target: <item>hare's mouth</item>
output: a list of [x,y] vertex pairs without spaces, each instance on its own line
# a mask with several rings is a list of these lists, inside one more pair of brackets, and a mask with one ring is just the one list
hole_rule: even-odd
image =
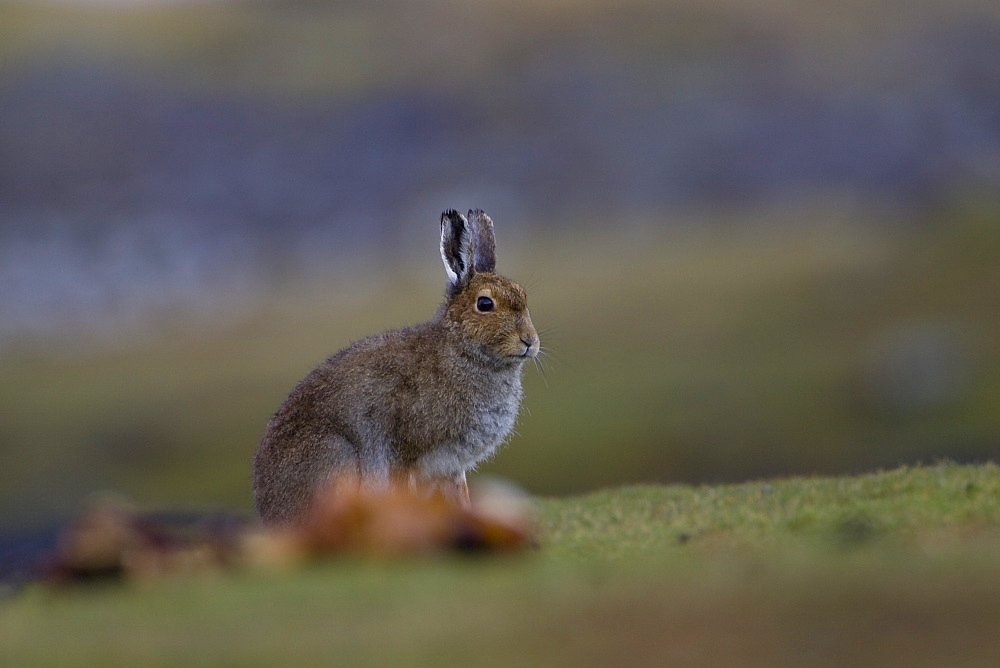
[[532,358],[536,357],[539,349],[539,342],[538,338],[527,340],[521,337],[520,341],[524,348],[522,352],[517,356],[521,358]]

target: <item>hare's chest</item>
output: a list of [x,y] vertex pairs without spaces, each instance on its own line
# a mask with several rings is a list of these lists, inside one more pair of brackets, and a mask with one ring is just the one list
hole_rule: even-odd
[[467,452],[476,459],[475,463],[493,454],[495,450],[507,437],[513,429],[516,421],[520,402],[506,400],[491,406],[469,423],[469,431],[455,443],[458,450]]
[[461,429],[436,444],[421,456],[417,465],[423,474],[429,476],[451,475],[470,470],[484,460],[489,458],[506,439],[514,428],[520,406],[521,394],[519,384],[507,392],[480,400],[463,416]]

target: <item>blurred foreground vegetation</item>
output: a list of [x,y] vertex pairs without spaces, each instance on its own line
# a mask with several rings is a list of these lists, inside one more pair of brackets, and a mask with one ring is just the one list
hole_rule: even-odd
[[1000,609],[1000,470],[995,466],[938,465],[846,478],[787,479],[728,486],[636,486],[541,502],[542,548],[523,557],[396,562],[343,561],[297,573],[226,576],[152,583],[144,587],[99,587],[70,590],[30,589],[0,605],[0,662],[7,665],[345,663],[353,665],[722,665],[736,661],[741,665],[990,665],[1000,651],[995,625]]
[[[483,471],[507,476],[537,494],[560,494],[634,482],[735,481],[773,475],[852,472],[946,457],[968,462],[995,458],[1000,440],[1000,230],[991,217],[966,207],[900,228],[838,214],[803,220],[797,211],[769,212],[766,226],[725,214],[693,231],[612,233],[615,221],[571,234],[519,240],[498,223],[500,270],[525,284],[547,356],[541,370],[526,368],[526,400],[517,435]],[[294,384],[323,358],[361,336],[427,319],[433,312],[444,284],[431,223],[425,242],[398,267],[373,266],[362,256],[352,270],[357,280],[286,285],[252,307],[217,312],[214,324],[187,319],[183,312],[162,314],[153,337],[89,342],[71,336],[9,348],[0,360],[3,464],[0,468],[0,507],[9,526],[68,511],[90,491],[111,487],[143,503],[183,507],[211,504],[250,509],[249,464],[264,424]]]

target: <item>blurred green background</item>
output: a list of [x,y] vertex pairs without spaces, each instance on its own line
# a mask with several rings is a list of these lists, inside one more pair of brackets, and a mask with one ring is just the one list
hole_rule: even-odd
[[497,221],[499,269],[525,285],[547,354],[540,369],[526,368],[526,406],[515,437],[482,471],[510,477],[536,494],[562,494],[629,482],[718,482],[789,474],[844,473],[941,458],[984,462],[1000,453],[1000,6],[989,1],[737,2],[730,0],[549,3],[483,0],[472,2],[146,2],[0,3],[0,524],[21,526],[66,512],[91,491],[113,488],[145,503],[181,507],[213,504],[250,510],[249,461],[268,418],[294,384],[321,360],[356,338],[430,317],[444,289],[436,243],[440,210],[482,207]]

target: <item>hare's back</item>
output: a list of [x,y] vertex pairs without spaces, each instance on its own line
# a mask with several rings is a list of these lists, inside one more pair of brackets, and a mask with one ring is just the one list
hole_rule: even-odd
[[279,422],[292,420],[303,426],[314,423],[345,427],[365,416],[372,417],[386,407],[399,403],[400,398],[421,394],[422,387],[432,394],[441,390],[434,386],[434,369],[444,365],[428,349],[420,331],[414,328],[387,332],[357,341],[327,359],[307,375],[293,390],[275,416]]

